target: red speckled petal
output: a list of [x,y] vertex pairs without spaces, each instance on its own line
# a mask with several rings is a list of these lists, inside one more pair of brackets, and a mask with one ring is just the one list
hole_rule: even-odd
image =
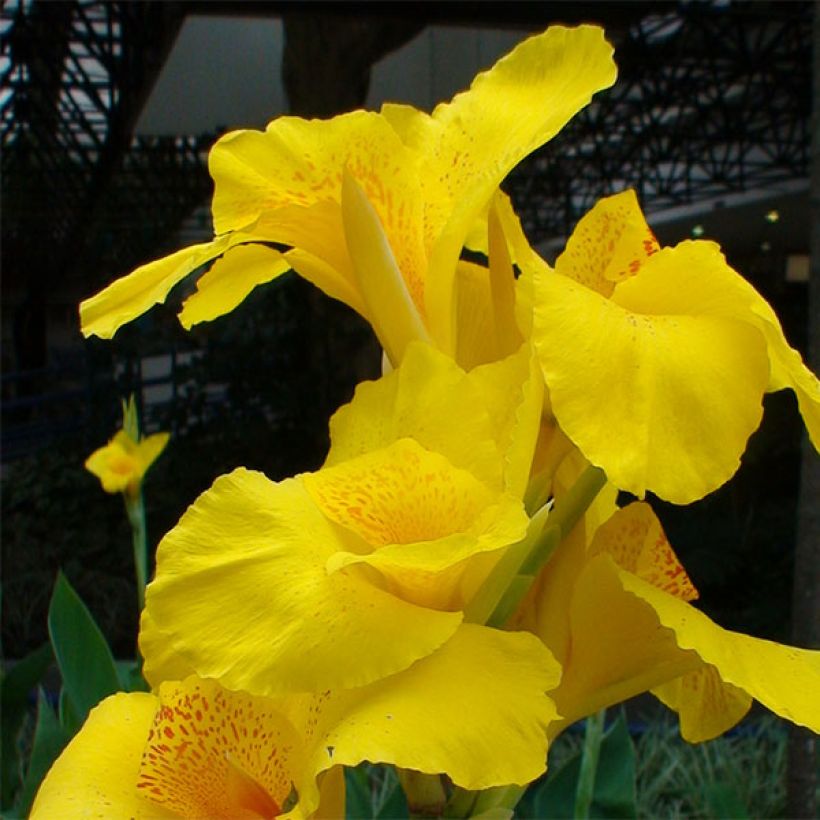
[[611,295],[617,283],[636,274],[649,257],[661,249],[645,220],[634,191],[630,189],[616,195],[602,199],[580,220],[567,243],[566,248],[556,261],[555,271],[606,296]]
[[618,511],[598,529],[590,549],[591,556],[601,553],[608,553],[620,567],[642,578],[658,588],[684,601],[697,600],[698,593],[668,541],[657,517],[648,504],[636,502]]
[[187,818],[238,818],[275,817],[280,814],[294,786],[301,786],[305,771],[304,753],[301,740],[293,727],[277,709],[275,701],[223,689],[217,682],[192,677],[181,683],[165,683],[160,688],[160,707],[156,712],[140,767],[137,787],[148,799]]

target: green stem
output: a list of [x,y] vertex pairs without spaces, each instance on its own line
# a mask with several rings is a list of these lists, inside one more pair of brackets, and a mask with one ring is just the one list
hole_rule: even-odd
[[126,510],[131,527],[139,613],[141,613],[144,606],[144,601],[148,572],[148,552],[144,502],[141,487],[134,493],[127,491],[124,495]]
[[576,790],[576,796],[574,814],[575,820],[586,820],[589,816],[594,794],[595,783],[601,745],[603,737],[606,709],[602,709],[588,717],[586,721],[584,742],[580,770]]
[[403,769],[396,767],[397,774],[407,799],[410,817],[441,817],[447,800],[440,776],[428,774],[409,769]]
[[444,818],[466,818],[474,815],[473,808],[478,796],[477,792],[467,790],[457,786],[453,791],[445,807],[444,814]]
[[543,530],[549,511],[547,507],[542,507],[531,519],[526,537],[521,541],[509,547],[464,609],[465,622],[480,624],[486,623],[511,585],[515,583],[522,564],[534,547]]
[[589,466],[566,494],[557,499],[547,518],[545,527],[535,539],[531,549],[524,557],[517,574],[511,581],[486,622],[488,626],[499,628],[503,627],[523,599],[541,569],[547,562],[564,537],[568,535],[586,511],[606,482],[606,475],[600,468]]
[[525,793],[527,786],[509,785],[484,790],[480,792],[475,802],[470,816],[479,817],[486,812],[495,812],[490,816],[496,816],[497,810],[508,810],[512,816],[512,811]]

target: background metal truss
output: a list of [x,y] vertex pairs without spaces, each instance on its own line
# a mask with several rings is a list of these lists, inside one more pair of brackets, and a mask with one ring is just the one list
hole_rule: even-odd
[[210,138],[133,139],[133,126],[184,18],[179,4],[156,2],[20,2],[3,7],[1,121],[4,282],[27,290],[43,288],[91,265],[95,270],[114,261],[117,270],[143,257],[147,248],[174,227],[209,191],[209,183],[203,178],[204,158]]
[[[4,281],[43,289],[58,278],[85,291],[157,253],[196,205],[206,201],[210,188],[205,159],[213,135],[132,139],[133,125],[186,12],[196,10],[196,5],[157,2],[21,1],[7,4],[3,11],[1,117]],[[554,140],[523,163],[505,182],[533,242],[564,235],[600,194],[634,185],[647,210],[658,210],[741,191],[772,188],[807,177],[810,114],[811,2],[691,2],[676,4],[590,4],[615,41],[620,80],[613,89],[603,92]],[[533,3],[527,23],[541,29],[557,11],[554,5]],[[263,3],[254,9],[276,12]]]
[[613,88],[603,92],[552,141],[521,164],[504,186],[514,199],[529,237],[539,240],[567,234],[578,219],[601,195],[634,186],[644,206],[650,212],[760,188],[776,193],[785,183],[808,178],[811,95],[811,3],[688,3],[647,16],[630,26],[615,48],[620,77]]

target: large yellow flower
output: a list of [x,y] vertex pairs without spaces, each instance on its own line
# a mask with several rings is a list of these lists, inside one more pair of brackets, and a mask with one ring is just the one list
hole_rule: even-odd
[[728,266],[716,243],[690,240],[661,250],[645,221],[632,190],[601,200],[579,223],[553,271],[542,264],[533,272],[533,339],[537,347],[555,418],[574,444],[620,488],[642,497],[647,490],[676,503],[689,503],[716,489],[734,474],[749,437],[761,422],[763,393],[788,387],[794,390],[813,444],[820,448],[820,383],[788,344],[773,310],[753,287]]
[[[385,105],[379,113],[358,111],[323,121],[284,117],[271,122],[265,131],[237,131],[222,137],[210,154],[210,169],[215,181],[213,212],[216,238],[141,267],[80,305],[83,333],[110,337],[118,328],[165,298],[172,287],[197,268],[220,256],[182,308],[180,320],[186,327],[230,312],[255,287],[292,268],[332,296],[345,302],[368,319],[395,365],[412,338],[430,339],[449,356],[458,353],[457,313],[469,310],[470,292],[488,281],[487,269],[457,262],[465,243],[487,246],[487,214],[499,183],[522,158],[553,137],[595,92],[614,83],[612,50],[597,26],[555,27],[522,43],[489,71],[478,75],[470,88],[429,115],[404,105]],[[283,254],[261,243],[278,243],[289,248]],[[469,293],[460,299],[461,286]]]
[[[609,484],[542,572],[511,625],[539,634],[564,669],[560,685],[552,694],[562,718],[549,728],[551,738],[575,720],[649,690],[679,714],[682,734],[690,743],[710,739],[729,729],[746,714],[754,698],[785,719],[820,732],[820,652],[794,648],[722,629],[690,604],[698,594],[666,538],[658,520],[648,505],[638,501],[622,509],[615,508],[616,489]],[[560,479],[577,470],[575,456],[560,468],[557,493],[563,492]]]
[[[561,671],[537,638],[464,623],[463,608],[506,548],[525,537],[530,522],[520,502],[534,448],[542,400],[540,376],[527,346],[510,358],[466,372],[428,345],[411,344],[401,367],[376,382],[361,384],[352,403],[333,417],[331,452],[323,469],[277,483],[243,468],[219,479],[202,495],[158,546],[156,578],[148,588],[141,632],[146,677],[153,685],[188,671],[258,695],[367,689],[379,701],[432,665],[449,675],[451,689],[413,689],[418,699],[406,706],[450,722],[452,742],[400,764],[429,772],[445,772],[458,784],[473,789],[533,779],[544,769],[547,725],[556,715],[546,692],[556,685]],[[421,744],[421,727],[408,719],[397,736]],[[461,725],[447,704],[458,697],[467,709]],[[469,727],[468,713],[480,717]]]
[[183,682],[164,682],[157,693],[120,693],[107,698],[92,711],[83,727],[51,768],[39,790],[32,809],[31,818],[67,818],[97,816],[112,818],[237,818],[312,817],[318,808],[320,816],[341,816],[344,806],[344,780],[323,745],[328,735],[339,731],[340,715],[336,709],[321,710],[322,731],[315,731],[322,699],[279,701],[228,691],[215,682],[189,677]]
[[[530,663],[519,666],[515,678],[496,677],[496,665],[510,663],[510,637],[495,631],[487,641],[476,627],[467,627],[451,643],[447,651],[422,660],[407,672],[370,686],[272,698],[228,690],[217,682],[192,676],[159,684],[154,693],[120,693],[106,699],[90,713],[87,721],[48,773],[35,799],[31,818],[103,816],[107,818],[272,818],[343,817],[345,788],[340,766],[354,766],[368,759],[428,773],[449,772],[456,782],[475,788],[521,776],[521,755],[535,760],[545,752],[544,726],[552,714],[542,688],[555,685],[555,676]],[[532,712],[540,714],[540,723],[532,722]],[[520,715],[523,704],[529,716]]]

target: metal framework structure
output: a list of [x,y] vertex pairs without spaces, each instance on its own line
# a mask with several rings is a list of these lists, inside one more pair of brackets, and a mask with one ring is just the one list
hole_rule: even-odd
[[[119,272],[157,252],[196,205],[206,202],[210,188],[205,159],[213,134],[134,140],[133,125],[186,12],[198,10],[196,4],[165,2],[103,2],[99,0],[10,0],[3,10],[0,76],[4,281],[36,291],[75,279],[84,292],[100,282],[101,272]],[[635,186],[647,210],[656,210],[735,192],[775,187],[808,177],[812,3],[806,2],[716,2],[670,4],[590,4],[616,39],[619,81],[572,121],[556,139],[525,161],[506,183],[533,242],[566,234],[581,214],[604,192]],[[543,8],[532,27],[544,27],[557,9],[547,3],[526,5]],[[276,14],[276,4],[261,4],[254,7]]]
[[87,273],[112,262],[118,270],[143,256],[149,244],[157,244],[208,193],[209,183],[203,176],[204,160],[211,138],[200,136],[147,139],[132,138],[134,124],[176,35],[184,15],[178,3],[17,0],[4,6],[2,26],[0,113],[0,144],[2,148],[3,259],[5,283],[30,293],[67,280],[80,271]]
[[620,76],[614,88],[597,95],[594,102],[572,120],[559,136],[520,165],[506,183],[530,237],[540,240],[567,234],[580,216],[603,194],[634,186],[646,210],[657,211],[751,190],[775,192],[808,177],[811,107],[812,7],[810,3],[690,3],[663,8],[630,25],[615,51]]

